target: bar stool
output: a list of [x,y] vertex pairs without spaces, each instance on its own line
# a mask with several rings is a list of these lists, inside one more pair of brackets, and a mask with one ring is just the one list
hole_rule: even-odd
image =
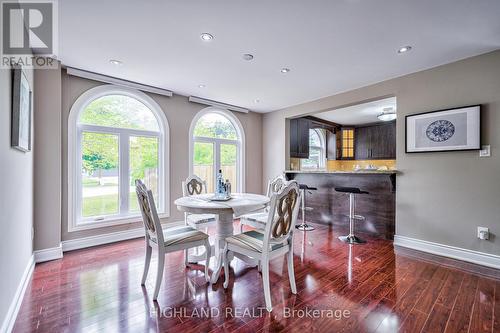
[[300,209],[302,210],[302,222],[300,225],[296,225],[296,228],[302,231],[311,231],[315,229],[315,228],[307,224],[305,220],[305,211],[309,210],[309,211],[314,209],[311,207],[307,207],[306,204],[306,191],[310,194],[312,194],[311,190],[312,191],[318,189],[315,187],[310,187],[306,184],[299,184],[299,188],[301,193],[301,205]]
[[342,241],[351,244],[359,244],[366,243],[366,241],[359,238],[354,234],[354,220],[364,220],[363,216],[355,214],[355,195],[360,194],[369,194],[369,192],[360,190],[359,188],[351,187],[336,187],[335,191],[343,193],[349,193],[350,206],[349,215],[349,234],[346,236],[339,236],[338,238]]

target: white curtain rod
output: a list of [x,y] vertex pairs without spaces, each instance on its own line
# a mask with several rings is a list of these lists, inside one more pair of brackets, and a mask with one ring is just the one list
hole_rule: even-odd
[[248,113],[249,111],[248,109],[228,104],[218,102],[194,96],[189,96],[189,101],[191,102],[212,106],[218,107],[230,110],[244,113]]

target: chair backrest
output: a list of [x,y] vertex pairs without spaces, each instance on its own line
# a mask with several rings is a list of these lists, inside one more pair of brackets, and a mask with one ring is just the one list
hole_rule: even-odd
[[268,182],[267,193],[265,194],[269,197],[270,197],[274,194],[278,193],[286,184],[287,182],[283,175],[281,175],[276,177]]
[[186,180],[182,182],[182,188],[183,196],[188,196],[200,194],[205,193],[207,193],[207,186],[206,181],[203,180],[199,177],[195,175],[190,175]]
[[299,211],[300,193],[299,186],[296,181],[292,180],[285,185],[279,192],[271,196],[270,207],[263,240],[264,249],[269,249],[270,242],[277,243],[282,242],[289,239],[293,234]]
[[146,238],[153,240],[158,244],[163,244],[164,240],[163,235],[161,224],[157,212],[152,192],[146,188],[144,184],[140,179],[135,180],[136,190],[138,201],[142,216],[143,222],[145,229]]

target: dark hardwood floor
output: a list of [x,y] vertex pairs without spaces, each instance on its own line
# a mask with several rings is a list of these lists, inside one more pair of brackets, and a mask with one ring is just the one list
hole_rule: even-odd
[[149,299],[154,283],[156,260],[154,255],[146,289],[141,288],[140,282],[143,266],[143,240],[139,239],[65,253],[63,259],[37,265],[23,302],[14,328],[16,332],[269,332],[500,332],[500,281],[394,252],[392,242],[380,239],[368,239],[368,244],[351,247],[337,240],[338,234],[325,225],[315,225],[317,229],[309,233],[295,232],[295,267],[298,295],[293,295],[290,290],[285,260],[275,259],[271,266],[271,284],[274,309],[270,314],[266,312],[261,277],[256,268],[250,267],[236,259],[232,262],[230,286],[226,291],[222,287],[222,276],[214,286],[209,286],[204,282],[203,266],[194,265],[184,269],[182,252],[166,255],[164,280],[157,305]]

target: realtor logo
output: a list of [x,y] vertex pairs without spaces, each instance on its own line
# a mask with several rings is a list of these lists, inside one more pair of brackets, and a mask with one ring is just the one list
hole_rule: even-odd
[[56,30],[56,13],[57,3],[50,1],[39,1],[33,0],[16,2],[8,1],[3,1],[1,5],[2,13],[2,61],[1,63],[2,67],[10,67],[15,64],[27,67],[49,67],[54,63],[58,63],[52,58],[55,54]]

